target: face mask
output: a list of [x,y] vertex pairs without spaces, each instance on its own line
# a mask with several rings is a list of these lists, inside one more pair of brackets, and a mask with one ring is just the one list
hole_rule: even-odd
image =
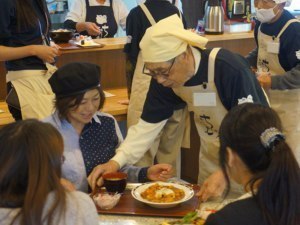
[[259,21],[263,23],[266,23],[271,21],[276,15],[273,9],[277,6],[276,4],[273,8],[267,9],[261,9],[255,8],[256,10],[256,16]]

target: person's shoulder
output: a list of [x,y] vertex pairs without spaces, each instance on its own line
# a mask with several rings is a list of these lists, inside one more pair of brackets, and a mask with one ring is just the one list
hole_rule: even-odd
[[100,111],[96,112],[94,116],[97,117],[100,123],[104,121],[111,123],[116,121],[116,120],[113,115],[103,112],[98,112]]
[[[97,224],[98,222],[98,217],[96,207],[92,199],[88,194],[78,191],[73,191],[69,192],[66,192],[66,215],[65,215],[67,220],[71,220],[68,222],[73,222],[72,225],[75,222],[82,222],[78,224]],[[72,223],[65,223],[67,224],[71,224]]]
[[71,203],[74,202],[79,202],[80,204],[87,205],[92,205],[90,204],[94,205],[94,204],[90,196],[87,194],[83,192],[79,191],[67,191],[66,194],[66,198],[67,202]]
[[129,13],[128,16],[129,17],[134,17],[140,14],[142,11],[140,6],[135,6],[137,7],[132,8]]
[[111,114],[100,111],[98,111],[95,113],[95,117],[96,116],[99,118],[103,117],[114,118]]
[[248,63],[246,59],[242,56],[238,54],[224,48],[221,48],[218,53],[216,59],[219,62],[232,68],[238,70],[246,68],[244,67],[250,68]]
[[252,224],[256,223],[259,224],[264,225],[263,220],[263,218],[259,207],[253,198],[246,198],[248,199],[239,200],[229,204],[219,211],[214,214],[211,214],[208,218],[206,223],[207,225],[218,224],[233,224],[231,225],[240,224]]

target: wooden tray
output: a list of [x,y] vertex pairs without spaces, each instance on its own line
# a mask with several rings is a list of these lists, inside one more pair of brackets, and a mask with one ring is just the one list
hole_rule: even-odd
[[[108,210],[104,210],[97,207],[98,214],[122,214],[126,215],[149,216],[172,217],[182,217],[188,213],[188,212],[195,211],[199,204],[198,197],[194,195],[193,198],[172,208],[166,208],[162,209],[150,207],[149,205],[145,204],[134,199],[131,194],[131,190],[125,190],[118,204],[112,209]],[[195,194],[200,189],[196,188],[198,187],[194,188]]]

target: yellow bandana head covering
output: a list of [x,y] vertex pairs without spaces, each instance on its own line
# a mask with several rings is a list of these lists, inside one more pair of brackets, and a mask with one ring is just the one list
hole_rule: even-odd
[[141,52],[142,56],[144,62],[164,62],[169,60],[181,54],[186,50],[188,45],[194,46],[199,48],[204,49],[206,44],[208,40],[206,38],[202,37],[191,31],[184,29],[183,24],[180,18],[176,14],[159,21],[159,22],[154,25],[148,28],[140,43]]

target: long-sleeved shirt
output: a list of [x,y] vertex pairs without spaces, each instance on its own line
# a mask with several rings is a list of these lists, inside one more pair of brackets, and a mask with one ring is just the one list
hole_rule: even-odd
[[[123,140],[123,138],[116,120],[111,115],[101,112],[97,112],[90,123],[86,124],[81,134],[79,135],[71,124],[65,119],[60,119],[56,111],[54,114],[44,120],[44,122],[48,122],[55,126],[62,135],[64,142],[64,153],[65,160],[62,166],[62,176],[72,182],[78,190],[88,192],[88,187],[87,176],[89,175],[95,166],[105,163],[111,159],[115,154],[115,150]],[[125,166],[120,169],[128,174],[128,181],[135,182],[145,182],[148,167],[143,168],[131,166]]]
[[[177,95],[176,95],[172,88],[168,88],[161,85],[156,80],[152,79],[143,110],[141,118],[137,124],[129,128],[126,138],[117,150],[116,154],[112,159],[121,165],[128,164],[134,164],[149,148],[152,144],[155,138],[164,126],[167,120],[173,113],[177,106],[186,103]],[[217,93],[224,107],[228,110],[237,105],[241,99],[251,95],[253,99],[253,102],[268,105],[267,100],[255,76],[250,69],[247,61],[241,56],[224,49],[220,49],[215,61],[215,78],[214,80],[218,93]],[[208,81],[208,56],[211,50],[199,50],[192,47],[192,52],[199,51],[199,56],[193,53],[195,61],[195,75],[183,85],[188,88],[202,85]]]

